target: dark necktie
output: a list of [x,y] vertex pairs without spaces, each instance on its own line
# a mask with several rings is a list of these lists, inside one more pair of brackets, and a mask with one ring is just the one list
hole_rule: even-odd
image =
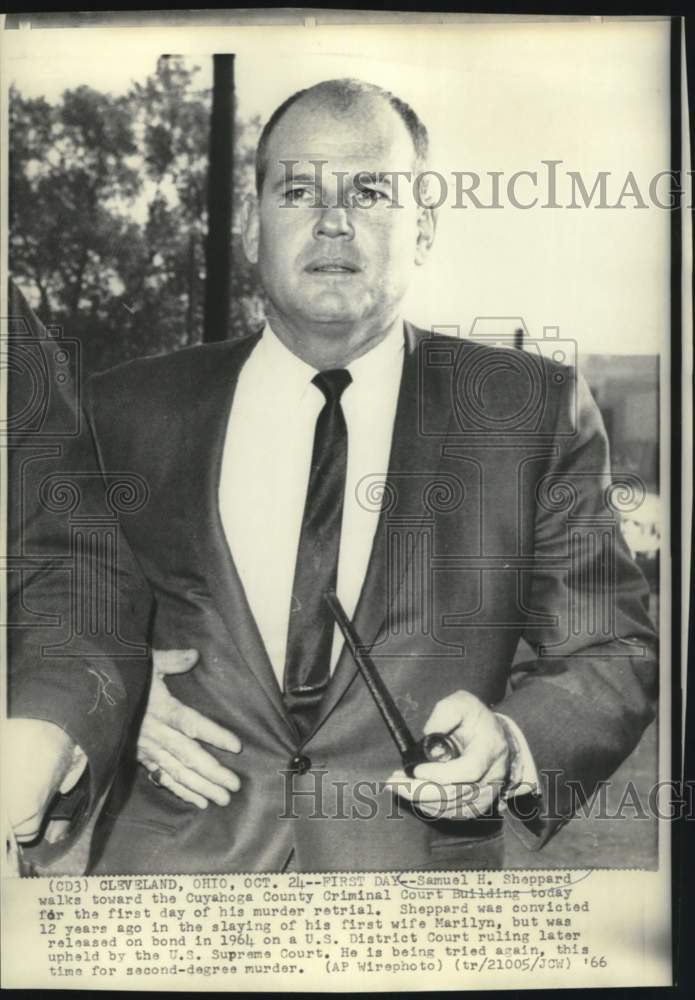
[[287,706],[297,723],[303,738],[308,736],[315,721],[317,710],[329,680],[334,621],[324,600],[326,590],[335,590],[346,475],[348,438],[346,425],[340,402],[342,394],[351,381],[350,373],[343,368],[319,373],[312,380],[327,399],[317,419],[308,488],[301,529],[295,572],[288,630],[284,679],[284,695]]

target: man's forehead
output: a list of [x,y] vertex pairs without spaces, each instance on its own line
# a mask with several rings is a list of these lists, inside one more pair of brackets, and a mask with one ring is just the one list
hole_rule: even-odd
[[287,173],[288,164],[298,167],[311,165],[315,167],[319,163],[329,165],[341,165],[350,170],[369,170],[376,173],[380,170],[411,169],[415,150],[405,144],[397,146],[387,143],[361,141],[355,142],[334,142],[291,144],[271,151],[268,164],[268,171]]
[[272,132],[268,146],[268,169],[285,171],[284,161],[293,160],[302,163],[319,160],[329,162],[343,162],[351,168],[376,170],[380,166],[407,169],[412,165],[414,150],[412,139],[402,119],[385,100],[362,97],[346,110],[300,101],[288,110]]

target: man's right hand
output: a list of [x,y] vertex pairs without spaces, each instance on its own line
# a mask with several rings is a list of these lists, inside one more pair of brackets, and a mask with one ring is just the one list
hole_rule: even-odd
[[3,790],[4,810],[16,840],[21,843],[34,841],[39,834],[47,807],[58,791],[67,792],[75,785],[86,764],[86,757],[76,746],[68,734],[59,725],[40,719],[10,718],[5,723],[3,746]]
[[241,743],[237,736],[195,710],[183,704],[170,694],[164,678],[169,675],[181,674],[193,668],[198,659],[198,652],[194,649],[182,650],[153,650],[153,674],[149,697],[138,740],[137,758],[150,773],[158,771],[158,783],[184,800],[204,810],[210,800],[223,807],[230,803],[230,793],[240,789],[240,779],[233,771],[225,767],[200,745],[200,741],[233,753],[241,752]]

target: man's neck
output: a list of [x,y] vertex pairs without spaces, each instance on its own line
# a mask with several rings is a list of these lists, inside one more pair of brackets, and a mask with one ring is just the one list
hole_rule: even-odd
[[320,371],[346,367],[358,358],[372,350],[397,328],[402,329],[403,321],[401,315],[394,316],[384,324],[377,324],[366,329],[354,330],[341,329],[338,324],[326,324],[323,328],[297,331],[287,324],[276,314],[269,314],[268,319],[274,333],[286,348],[310,366]]

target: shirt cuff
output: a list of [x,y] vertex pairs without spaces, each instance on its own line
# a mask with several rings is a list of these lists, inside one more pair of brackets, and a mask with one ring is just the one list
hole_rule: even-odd
[[540,786],[537,768],[525,737],[518,724],[506,715],[499,713],[494,713],[504,729],[510,751],[510,759],[509,778],[500,796],[502,803],[508,799],[517,795],[540,794]]

